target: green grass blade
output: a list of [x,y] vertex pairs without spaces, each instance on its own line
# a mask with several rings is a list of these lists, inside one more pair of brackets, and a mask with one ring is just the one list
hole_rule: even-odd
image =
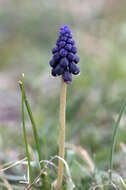
[[110,169],[109,178],[111,182],[112,180],[112,176],[113,162],[113,156],[115,148],[116,141],[119,127],[120,121],[123,113],[126,105],[126,101],[125,100],[121,107],[119,115],[114,127],[113,135],[112,139],[112,143],[110,157]]
[[[25,91],[24,89],[24,100],[26,107],[26,108],[28,112],[29,117],[32,125],[33,132],[36,145],[36,146],[38,153],[39,159],[39,163],[42,159],[41,148],[40,147],[39,138],[38,137],[36,124],[34,119],[33,116],[30,105],[27,98]],[[19,81],[19,85],[22,92],[22,81]],[[43,168],[43,163],[40,163],[41,169]]]
[[32,170],[30,162],[31,161],[29,152],[28,148],[28,144],[26,130],[25,125],[24,110],[24,75],[22,75],[22,121],[23,133],[24,137],[25,149],[28,162],[29,175],[30,181],[30,185],[32,182]]

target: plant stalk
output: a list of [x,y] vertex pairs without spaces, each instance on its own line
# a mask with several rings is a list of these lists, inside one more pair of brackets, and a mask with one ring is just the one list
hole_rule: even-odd
[[28,148],[28,144],[26,130],[25,125],[24,110],[24,75],[22,75],[22,120],[23,134],[24,136],[25,150],[28,162],[29,177],[30,182],[29,180],[30,184],[32,184],[32,171],[30,161],[31,163],[30,154]]
[[[29,117],[31,121],[33,132],[35,140],[38,153],[39,159],[39,161],[41,169],[43,169],[43,163],[40,163],[41,159],[42,161],[42,156],[40,147],[39,138],[38,137],[36,124],[34,120],[32,112],[28,101],[27,98],[25,91],[24,89],[24,100],[28,113]],[[22,92],[22,81],[19,81],[19,85]]]
[[[65,139],[65,120],[66,104],[66,95],[67,85],[63,80],[62,78],[61,84],[61,88],[60,103],[60,127],[59,142],[59,156],[64,159]],[[63,176],[64,166],[63,162],[59,159],[58,162],[58,175],[56,187],[56,190],[60,190],[61,188]]]

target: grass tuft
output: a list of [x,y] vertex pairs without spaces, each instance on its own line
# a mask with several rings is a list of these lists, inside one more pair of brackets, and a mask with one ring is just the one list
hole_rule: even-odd
[[27,111],[31,122],[34,136],[35,141],[38,154],[39,158],[39,162],[40,164],[41,170],[43,168],[43,164],[41,163],[40,162],[42,159],[42,155],[39,141],[39,137],[38,137],[36,124],[34,119],[33,116],[30,105],[27,98],[25,91],[23,88],[23,86],[22,81],[19,81],[19,84],[21,91],[23,90],[24,101],[26,106]]
[[28,144],[26,130],[25,124],[24,111],[24,74],[22,74],[22,120],[23,134],[24,136],[25,150],[28,162],[28,167],[29,175],[29,179],[30,185],[32,182],[32,170],[30,162],[31,162],[30,154],[28,148]]
[[112,181],[112,177],[113,163],[113,158],[115,147],[117,137],[120,121],[122,116],[126,105],[126,101],[124,101],[121,107],[119,115],[114,127],[113,135],[112,139],[112,143],[110,155],[110,170],[109,177],[110,181]]

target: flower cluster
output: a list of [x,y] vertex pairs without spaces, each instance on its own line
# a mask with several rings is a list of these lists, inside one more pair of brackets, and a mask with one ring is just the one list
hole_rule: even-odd
[[71,29],[70,31],[69,26],[65,25],[60,28],[60,32],[59,37],[56,42],[56,45],[52,50],[53,57],[52,58],[50,61],[50,66],[52,67],[52,71],[51,72],[52,76],[56,77],[57,76],[62,75],[64,82],[66,82],[68,84],[72,82],[72,74],[77,75],[80,73],[80,70],[76,63],[78,63],[80,59],[79,58],[76,54],[77,53],[77,49],[75,45],[75,41],[72,38]]

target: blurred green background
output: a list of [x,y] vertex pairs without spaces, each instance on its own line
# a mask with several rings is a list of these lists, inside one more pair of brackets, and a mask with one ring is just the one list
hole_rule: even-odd
[[[39,135],[44,159],[48,159],[58,153],[59,115],[59,107],[60,79],[51,77],[50,72],[49,61],[51,58],[51,49],[54,45],[57,38],[60,26],[68,24],[72,31],[73,37],[76,41],[80,58],[80,64],[81,73],[79,77],[73,77],[73,83],[68,86],[67,93],[66,139],[66,142],[79,146],[86,149],[93,161],[96,168],[107,171],[109,166],[109,161],[110,147],[112,139],[112,129],[119,112],[121,104],[126,97],[126,13],[125,9],[126,5],[126,1],[110,0],[79,0],[77,1],[73,0],[61,1],[57,0],[35,1],[0,0],[0,165],[12,161],[22,159],[25,155],[23,136],[21,126],[21,94],[18,85],[18,81],[21,77],[21,73],[25,73],[25,87],[39,131]],[[114,160],[114,169],[122,176],[126,177],[126,159],[125,155],[126,145],[126,119],[124,114],[121,121],[120,127]],[[72,173],[75,183],[78,179],[78,184],[82,182],[83,175],[79,178],[75,171],[77,166],[77,162],[83,165],[86,165],[84,161],[74,155],[71,167]],[[34,140],[32,136],[31,125],[26,112],[26,122],[28,131],[29,143],[35,151]],[[20,167],[19,173],[23,172]]]

